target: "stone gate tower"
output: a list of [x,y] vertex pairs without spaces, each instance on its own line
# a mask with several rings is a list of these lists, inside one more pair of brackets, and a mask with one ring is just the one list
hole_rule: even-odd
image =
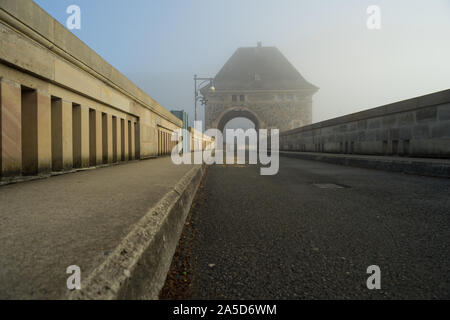
[[239,117],[249,118],[255,125],[256,129],[263,128],[269,129],[273,128],[285,131],[293,128],[311,124],[312,120],[312,97],[319,89],[307,81],[301,75],[276,47],[262,47],[259,42],[257,47],[239,48],[223,67],[214,79],[214,91],[208,86],[201,90],[203,95],[208,101],[205,112],[206,124],[206,129],[216,128],[222,131],[229,120]]

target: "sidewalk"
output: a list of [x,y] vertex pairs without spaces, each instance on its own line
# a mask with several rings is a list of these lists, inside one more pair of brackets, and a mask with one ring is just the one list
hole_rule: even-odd
[[[175,201],[183,195],[183,191],[178,190],[177,183],[187,177],[191,179],[203,167],[190,165],[174,166],[169,157],[165,157],[53,177],[49,179],[39,180],[0,187],[0,299],[58,299],[68,296],[66,267],[77,264],[81,269],[81,282],[112,255],[122,241],[147,214],[158,204],[158,210],[163,211],[159,202],[172,192],[171,199]],[[163,219],[182,220],[182,215],[168,217],[164,213],[160,215]],[[190,205],[189,200],[194,195],[190,195],[184,200],[184,205]],[[164,234],[165,241],[178,243],[178,237],[167,240]],[[190,188],[190,184],[184,183],[183,187]],[[185,220],[174,223],[183,225]],[[150,231],[144,230],[149,238]],[[164,246],[163,250],[173,250]]]
[[318,153],[304,152],[279,151],[280,156],[309,160],[322,161],[328,163],[383,170],[428,176],[430,176],[450,178],[450,159],[415,158],[404,157],[386,156],[357,155],[345,154]]

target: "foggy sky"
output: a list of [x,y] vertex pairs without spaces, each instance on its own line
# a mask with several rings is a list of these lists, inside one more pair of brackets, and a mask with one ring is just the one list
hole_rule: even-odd
[[[82,28],[73,32],[115,67],[167,109],[183,109],[190,113],[189,118],[193,120],[193,75],[214,76],[239,46],[255,46],[261,40],[264,46],[277,46],[305,78],[321,90],[313,97],[313,122],[319,121],[409,98],[450,88],[450,0],[386,0],[382,1],[344,0],[178,0],[35,0],[39,5],[64,25],[68,15],[65,9],[72,4],[80,5],[82,14]],[[368,16],[366,10],[369,5],[378,5],[381,9],[381,30],[367,30],[366,23]]]

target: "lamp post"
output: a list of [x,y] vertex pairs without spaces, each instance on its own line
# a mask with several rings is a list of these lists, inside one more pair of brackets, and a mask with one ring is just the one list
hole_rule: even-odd
[[194,109],[194,121],[197,121],[197,105],[198,101],[200,101],[202,105],[206,106],[207,100],[200,94],[200,90],[205,83],[209,82],[210,84],[210,88],[209,90],[213,92],[215,91],[214,82],[214,78],[205,78],[197,77],[197,75],[194,75],[194,104],[195,102]]

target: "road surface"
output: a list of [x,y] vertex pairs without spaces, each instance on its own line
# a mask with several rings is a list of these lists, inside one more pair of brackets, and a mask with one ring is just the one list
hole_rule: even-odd
[[[450,180],[341,166],[297,159],[281,158],[279,175],[273,176],[260,176],[258,166],[218,165],[209,167],[188,221],[161,298],[229,299],[418,299],[450,298]],[[381,290],[368,290],[366,283],[368,277],[367,268],[372,265],[380,266],[381,273]]]

